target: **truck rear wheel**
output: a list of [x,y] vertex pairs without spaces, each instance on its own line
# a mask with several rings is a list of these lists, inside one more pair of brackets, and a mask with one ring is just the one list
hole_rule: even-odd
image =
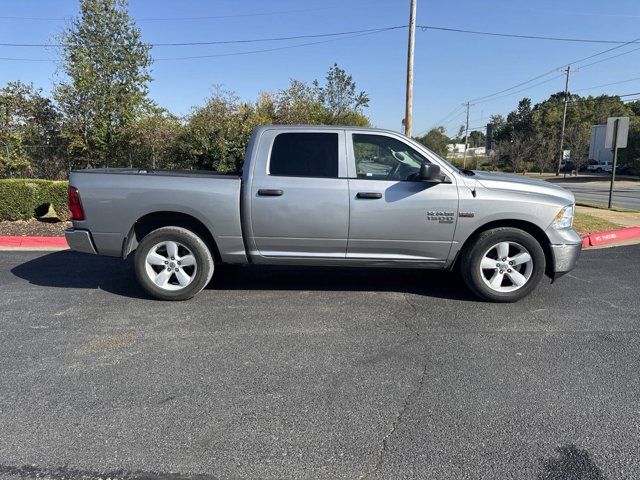
[[152,296],[161,300],[185,300],[191,298],[198,293],[209,283],[214,271],[214,263],[210,250],[201,238],[189,230],[179,227],[163,227],[153,231],[144,237],[138,246],[135,257],[135,270],[138,281],[145,291]]
[[502,227],[485,231],[480,234],[466,247],[461,257],[461,271],[464,281],[474,293],[483,299],[495,302],[515,302],[529,294],[537,285],[543,276],[545,268],[545,256],[541,245],[532,235],[520,229],[508,227]]

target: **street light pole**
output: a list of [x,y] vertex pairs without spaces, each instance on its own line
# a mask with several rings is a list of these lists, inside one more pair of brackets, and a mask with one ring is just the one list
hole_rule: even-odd
[[415,36],[416,16],[416,4],[417,0],[410,0],[410,14],[409,29],[408,52],[406,86],[405,120],[405,134],[407,137],[411,137],[412,131],[412,113],[413,91],[414,63]]
[[556,172],[556,176],[559,176],[561,168],[561,164],[563,159],[565,127],[566,123],[567,108],[568,102],[568,95],[569,77],[571,69],[570,65],[565,69],[566,75],[564,95],[564,106],[562,123],[560,143],[560,153],[557,166]]
[[466,104],[466,120],[465,137],[465,141],[463,157],[463,168],[466,169],[466,165],[467,147],[468,143],[469,125],[469,114],[470,104],[468,101]]

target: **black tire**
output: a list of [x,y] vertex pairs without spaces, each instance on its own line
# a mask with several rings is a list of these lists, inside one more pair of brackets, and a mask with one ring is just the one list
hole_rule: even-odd
[[[508,227],[501,227],[482,232],[470,241],[461,254],[460,271],[463,278],[468,287],[479,297],[484,300],[504,303],[515,302],[523,298],[536,288],[544,273],[546,264],[544,250],[538,241],[530,234],[520,229]],[[530,255],[533,265],[525,268],[532,268],[530,275],[526,283],[514,291],[506,292],[496,291],[489,286],[482,277],[483,273],[480,268],[480,264],[486,252],[493,246],[502,242],[513,242],[520,245],[526,249]]]
[[596,169],[597,174],[598,173],[602,173],[603,169],[599,167]]
[[[153,231],[144,237],[137,248],[134,261],[136,274],[138,281],[144,290],[151,296],[161,300],[176,301],[189,299],[201,291],[211,280],[214,270],[214,263],[211,252],[204,241],[197,235],[191,231],[180,227],[163,227]],[[193,267],[190,283],[183,287],[179,286],[176,275],[172,277],[172,290],[162,288],[152,281],[147,272],[147,256],[153,248],[163,242],[174,242],[181,244],[181,248],[187,248],[195,259],[195,267]],[[163,267],[159,266],[158,270],[162,271]],[[190,267],[177,267],[185,269]]]

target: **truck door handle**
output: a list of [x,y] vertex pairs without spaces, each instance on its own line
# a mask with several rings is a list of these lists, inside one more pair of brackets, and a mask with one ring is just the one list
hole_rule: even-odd
[[356,196],[357,198],[362,199],[378,199],[382,198],[382,194],[378,192],[358,192]]
[[282,191],[284,190],[276,189],[259,189],[257,193],[258,193],[259,196],[282,196],[284,192]]

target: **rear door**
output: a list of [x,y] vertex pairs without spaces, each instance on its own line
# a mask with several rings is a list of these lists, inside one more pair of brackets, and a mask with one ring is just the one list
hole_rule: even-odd
[[250,218],[250,240],[260,256],[270,258],[345,258],[349,223],[349,200],[344,133],[343,129],[294,129],[287,131],[280,128],[266,129],[261,136],[251,181]]
[[449,183],[427,183],[417,180],[421,163],[431,163],[427,156],[419,152],[400,137],[384,133],[363,132],[347,132],[350,209],[350,226],[347,259],[368,259],[380,262],[388,261],[393,263],[406,262],[444,263],[448,257],[458,216],[458,195],[455,176],[449,175]]

